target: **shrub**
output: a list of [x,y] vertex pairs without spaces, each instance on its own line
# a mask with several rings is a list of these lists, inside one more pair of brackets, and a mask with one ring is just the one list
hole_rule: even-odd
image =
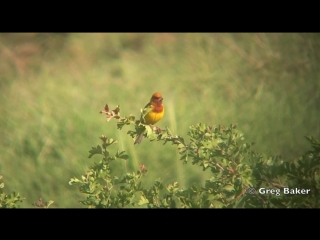
[[116,119],[118,129],[122,129],[126,125],[134,125],[136,130],[127,132],[134,139],[142,129],[147,129],[145,136],[152,141],[161,141],[165,144],[169,142],[176,146],[183,162],[202,167],[203,171],[211,171],[211,177],[202,184],[190,186],[185,189],[180,188],[178,181],[164,186],[160,179],[156,180],[151,188],[147,189],[142,187],[142,179],[148,170],[143,164],[136,172],[128,173],[121,177],[113,176],[110,171],[113,161],[122,159],[126,160],[130,157],[123,151],[110,155],[109,148],[117,142],[105,136],[100,137],[103,145],[91,148],[89,158],[97,154],[102,156],[101,160],[93,166],[79,179],[75,177],[70,180],[69,184],[80,184],[80,191],[88,196],[81,203],[91,208],[112,208],[135,207],[162,208],[281,208],[313,208],[320,207],[319,201],[320,179],[320,142],[311,137],[307,137],[313,148],[297,160],[289,161],[282,160],[280,155],[266,158],[252,149],[253,143],[246,143],[242,133],[236,129],[235,125],[224,127],[220,125],[216,126],[210,126],[201,123],[191,126],[188,134],[190,138],[189,142],[180,136],[174,136],[168,128],[164,130],[143,124],[133,116],[125,117],[120,117],[120,110],[119,105],[111,112],[106,104],[105,110],[100,112],[106,114],[107,120]]

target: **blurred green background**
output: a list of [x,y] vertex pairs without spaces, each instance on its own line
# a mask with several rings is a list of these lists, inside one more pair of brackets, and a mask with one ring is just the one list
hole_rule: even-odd
[[191,183],[203,181],[209,174],[190,164],[183,165],[174,146],[145,140],[139,145],[133,145],[133,140],[125,133],[132,128],[127,126],[121,131],[117,130],[115,121],[107,122],[104,115],[99,114],[106,103],[112,108],[120,104],[121,114],[139,116],[141,108],[147,103],[154,92],[158,91],[163,94],[166,111],[165,116],[157,125],[162,128],[166,126],[174,133],[187,139],[188,126],[201,122],[211,125],[223,125],[238,124],[238,129],[245,134],[246,142],[257,142],[253,149],[267,155],[281,154],[285,160],[296,159],[310,147],[303,137],[309,135],[320,138],[319,108],[320,84],[320,34],[314,33],[103,33],[0,33],[0,96],[1,100],[0,133],[0,173],[4,178],[6,192],[17,191],[26,199],[20,206],[29,207],[41,197],[45,201],[54,200],[52,207],[83,207],[79,203],[85,196],[79,193],[78,187],[67,184],[72,176],[80,177],[99,157],[88,158],[88,150],[101,143],[98,137],[102,135],[117,139],[120,143],[110,149],[113,154],[117,149],[127,151],[130,157],[127,161],[120,160],[113,163],[114,173],[119,175],[137,170],[140,164],[145,164],[149,171],[143,183],[146,187],[159,177],[166,183],[177,181],[184,187]]

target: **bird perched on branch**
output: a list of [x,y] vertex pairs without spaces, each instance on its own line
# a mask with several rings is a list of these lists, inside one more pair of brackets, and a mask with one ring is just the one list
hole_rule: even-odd
[[[152,95],[152,96],[149,103],[145,106],[141,114],[140,122],[146,125],[152,125],[156,123],[163,118],[164,114],[163,98],[161,94],[162,93],[157,92]],[[144,134],[146,130],[144,129],[137,137],[134,143],[134,144],[138,144],[141,143]]]

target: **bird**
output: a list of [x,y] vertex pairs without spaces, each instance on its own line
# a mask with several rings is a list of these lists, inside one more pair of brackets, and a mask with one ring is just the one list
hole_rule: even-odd
[[[164,114],[163,98],[160,92],[155,92],[151,97],[150,101],[144,108],[141,114],[140,121],[142,123],[146,125],[152,125],[156,123],[163,118]],[[145,128],[137,137],[134,143],[134,144],[138,144],[141,143],[145,130]]]

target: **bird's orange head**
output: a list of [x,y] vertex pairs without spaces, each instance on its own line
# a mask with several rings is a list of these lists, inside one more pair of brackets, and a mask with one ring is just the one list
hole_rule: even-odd
[[157,92],[153,94],[150,100],[150,103],[153,107],[153,112],[163,112],[164,108],[162,102],[163,102],[163,98],[161,94],[162,93]]
[[157,103],[158,102],[162,103],[163,99],[162,95],[160,94],[162,93],[157,92],[153,94],[150,100],[150,102]]

